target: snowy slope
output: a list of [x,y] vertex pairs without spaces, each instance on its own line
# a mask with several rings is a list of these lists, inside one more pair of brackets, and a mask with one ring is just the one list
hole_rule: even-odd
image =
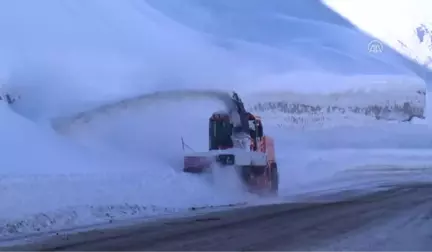
[[417,25],[414,29],[410,29],[410,34],[405,38],[398,39],[399,46],[394,48],[399,48],[399,51],[403,54],[415,60],[420,64],[432,69],[432,22],[425,22]]
[[[212,87],[244,89],[252,86],[256,91],[264,87],[279,90],[290,84],[292,88],[309,86],[311,91],[317,86],[327,86],[330,82],[334,88],[347,86],[345,82],[327,73],[329,72],[346,75],[357,74],[380,74],[413,75],[414,66],[404,61],[395,51],[387,50],[377,56],[368,52],[367,45],[373,38],[362,33],[341,17],[336,15],[319,1],[314,0],[286,2],[278,0],[269,4],[258,1],[220,1],[216,3],[196,0],[178,2],[164,1],[143,1],[129,0],[120,2],[113,0],[104,1],[94,0],[89,2],[70,0],[62,1],[44,0],[33,3],[23,0],[2,2],[0,10],[3,38],[0,44],[1,68],[10,85],[21,88],[25,94],[45,110],[55,110],[50,104],[55,103],[56,110],[64,110],[82,100],[92,100],[96,97],[111,97],[131,95],[135,92],[144,92],[176,87],[208,88]],[[308,76],[311,80],[301,85],[292,85],[291,77],[300,76]],[[43,92],[39,91],[40,84],[45,87]],[[62,111],[50,111],[57,114]],[[68,96],[61,95],[67,92]]]
[[432,6],[430,2],[426,0],[398,1],[398,2],[387,0],[371,3],[367,1],[355,0],[325,0],[324,2],[336,11],[348,19],[361,29],[369,34],[378,38],[384,43],[402,54],[424,66],[432,70],[432,43],[431,39],[432,19],[429,10]]
[[[2,151],[2,168],[0,172],[0,189],[2,201],[0,208],[0,236],[9,236],[111,221],[138,216],[143,217],[188,210],[192,206],[225,205],[229,203],[256,203],[256,198],[238,189],[238,182],[230,171],[213,181],[178,172],[181,165],[180,137],[184,137],[193,148],[201,149],[207,146],[207,120],[210,113],[220,109],[220,104],[210,99],[185,98],[144,102],[125,108],[120,104],[113,113],[101,113],[86,124],[74,124],[70,131],[60,133],[51,128],[50,120],[65,117],[125,98],[169,89],[234,89],[245,95],[249,108],[266,101],[290,102],[295,96],[296,102],[316,106],[365,107],[390,103],[390,107],[407,102],[420,110],[424,109],[424,80],[418,77],[418,66],[411,64],[394,51],[387,50],[378,56],[367,51],[367,45],[373,38],[364,34],[318,1],[274,1],[265,4],[261,1],[224,1],[213,2],[194,0],[175,2],[171,1],[107,0],[45,0],[35,1],[15,0],[0,2],[0,26],[2,33],[0,44],[0,67],[5,90],[20,95],[21,99],[10,107],[0,103]],[[371,128],[356,128],[354,141],[347,141],[354,129],[347,127],[344,132],[335,127],[343,125],[339,119],[328,130],[321,126],[319,132],[288,131],[278,125],[293,126],[282,114],[271,118],[264,114],[267,132],[276,138],[282,179],[282,196],[290,195],[348,168],[375,164],[386,165],[403,164],[407,166],[426,167],[430,164],[429,153],[394,152],[394,148],[424,148],[430,145],[428,126],[372,121],[359,112],[358,122],[366,124]],[[363,147],[361,162],[351,162],[357,157],[349,149]],[[349,94],[350,100],[338,102],[331,94]],[[339,149],[330,154],[323,149],[329,146]],[[257,98],[264,89],[268,95],[264,100]],[[376,136],[381,136],[385,144],[376,144]],[[385,153],[373,153],[372,148],[380,148]],[[307,118],[312,115],[306,112],[301,118]]]

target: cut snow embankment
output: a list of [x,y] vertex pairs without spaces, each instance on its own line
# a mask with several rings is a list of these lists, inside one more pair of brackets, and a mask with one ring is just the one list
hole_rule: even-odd
[[[347,86],[353,85],[353,89],[346,89],[341,82],[339,88],[334,87],[322,92],[314,91],[306,92],[306,90],[284,91],[261,92],[256,95],[250,95],[247,100],[249,110],[264,116],[268,121],[272,121],[280,127],[292,129],[321,129],[344,125],[353,126],[366,126],[377,122],[377,120],[409,121],[415,118],[424,118],[425,114],[426,100],[425,84],[415,79],[402,78],[398,80],[389,75],[387,80],[382,76],[359,76],[355,77],[336,78],[335,81],[346,81]],[[363,80],[364,88],[359,87],[359,80]]]

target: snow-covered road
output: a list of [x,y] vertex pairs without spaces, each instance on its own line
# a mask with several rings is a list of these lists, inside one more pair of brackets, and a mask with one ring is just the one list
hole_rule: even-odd
[[107,229],[102,231],[92,231],[69,235],[58,236],[30,245],[11,247],[16,250],[212,250],[218,251],[297,250],[329,250],[333,251],[374,250],[404,250],[429,251],[432,247],[430,223],[431,221],[432,187],[430,183],[424,183],[408,184],[387,188],[377,192],[348,198],[344,198],[344,193],[334,195],[319,203],[311,199],[296,203],[288,203],[242,208],[171,220],[163,220],[150,223],[136,223],[128,227]]

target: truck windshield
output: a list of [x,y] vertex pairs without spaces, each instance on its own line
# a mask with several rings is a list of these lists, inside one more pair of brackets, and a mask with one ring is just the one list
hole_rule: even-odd
[[232,133],[232,126],[230,122],[225,120],[210,120],[209,131],[209,149],[211,150],[222,149],[230,148],[234,145],[233,144],[231,137]]

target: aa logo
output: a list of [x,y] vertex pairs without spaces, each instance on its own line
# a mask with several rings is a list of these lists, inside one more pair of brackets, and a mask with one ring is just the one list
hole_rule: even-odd
[[371,53],[382,53],[383,51],[383,43],[379,42],[381,41],[376,40],[372,40],[372,41],[368,43],[368,52]]

